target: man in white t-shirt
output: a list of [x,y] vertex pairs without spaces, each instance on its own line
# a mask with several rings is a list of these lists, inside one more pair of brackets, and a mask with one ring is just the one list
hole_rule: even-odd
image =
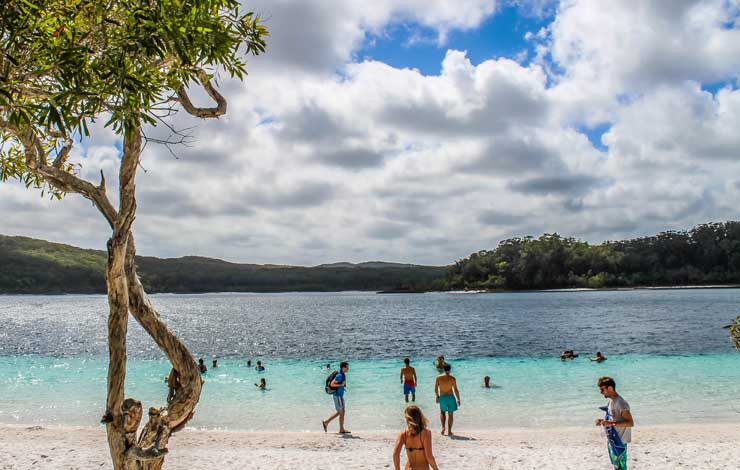
[[595,423],[598,426],[603,426],[607,433],[609,453],[611,462],[615,470],[627,470],[627,446],[631,441],[631,428],[635,425],[631,414],[629,404],[615,391],[615,381],[610,377],[601,377],[597,383],[600,392],[608,401],[606,408],[606,419],[597,419]]

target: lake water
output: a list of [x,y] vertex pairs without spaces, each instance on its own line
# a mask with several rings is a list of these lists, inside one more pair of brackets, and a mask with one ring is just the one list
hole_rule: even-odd
[[[220,368],[209,370],[193,425],[206,428],[285,430],[320,430],[320,420],[332,411],[331,397],[323,392],[327,361],[335,368],[340,360],[350,360],[347,423],[353,429],[396,429],[400,426],[403,404],[398,374],[402,356],[411,356],[420,378],[417,402],[436,421],[433,387],[436,371],[430,363],[437,354],[446,355],[460,384],[463,402],[455,423],[460,430],[501,427],[589,425],[604,401],[594,384],[598,377],[611,374],[617,381],[619,390],[630,403],[639,425],[684,422],[740,422],[740,353],[735,352],[723,326],[739,313],[739,289],[697,290],[378,295],[366,293],[160,295],[151,297],[164,319],[183,338],[197,357],[219,360]],[[0,423],[96,425],[104,409],[107,358],[106,331],[107,302],[105,296],[0,296]],[[132,318],[129,330],[128,395],[142,400],[145,406],[163,405],[169,364]],[[563,364],[557,357],[562,349],[574,349],[583,356]],[[260,374],[245,365],[245,358],[264,360],[267,370]],[[585,357],[599,349],[610,358],[602,364],[590,363]],[[486,374],[502,388],[484,389],[479,385]],[[266,377],[270,391],[260,392],[254,386],[260,377]]]

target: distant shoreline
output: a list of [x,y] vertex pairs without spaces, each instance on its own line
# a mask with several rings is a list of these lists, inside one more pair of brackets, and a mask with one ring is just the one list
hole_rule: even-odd
[[467,294],[513,293],[537,293],[560,292],[591,292],[614,291],[658,290],[678,290],[701,289],[733,289],[740,288],[740,284],[730,284],[726,285],[691,285],[669,286],[645,286],[623,287],[582,288],[563,288],[541,289],[533,289],[511,290],[507,289],[485,290],[480,289],[462,290],[436,291],[412,291],[398,290],[384,291],[376,292],[379,294],[405,294],[428,293]]
[[[229,295],[252,294],[322,294],[355,293],[372,293],[384,295],[413,294],[423,294],[432,293],[468,295],[474,294],[511,293],[537,293],[570,292],[593,292],[616,291],[663,290],[739,289],[740,284],[729,284],[727,285],[701,285],[617,287],[589,288],[564,288],[509,290],[460,290],[438,291],[410,290],[387,290],[383,291],[354,289],[350,290],[302,291],[223,291],[201,292],[153,292],[148,295],[212,295],[216,294]],[[47,293],[0,293],[0,296],[25,296],[29,297],[40,296],[95,295],[105,296],[107,293],[68,293],[51,292]]]

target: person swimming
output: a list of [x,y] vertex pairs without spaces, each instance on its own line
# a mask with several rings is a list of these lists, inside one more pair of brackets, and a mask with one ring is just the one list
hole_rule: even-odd
[[599,351],[596,354],[596,356],[592,358],[590,358],[590,362],[591,361],[599,363],[604,361],[608,359]]
[[251,367],[252,366],[252,362],[251,359],[248,359],[246,365],[247,363],[247,367]]
[[165,380],[168,385],[168,389],[167,404],[173,401],[181,385],[179,372],[173,367],[170,372],[168,376]]
[[266,380],[264,377],[260,379],[260,383],[259,384],[255,383],[254,385],[260,390],[267,390],[266,385]]
[[434,365],[441,373],[443,370],[445,365],[447,364],[445,360],[444,356],[441,355],[437,357],[438,358],[434,361]]
[[204,362],[204,359],[200,357],[198,366],[201,373],[202,374],[207,372],[207,367]]
[[212,368],[216,368],[218,367],[217,363],[217,359],[213,359],[212,364]]
[[497,388],[500,387],[496,384],[491,382],[490,380],[490,376],[485,375],[483,379],[483,383],[482,387],[487,388]]
[[256,363],[255,371],[261,372],[265,370],[265,368],[260,360],[259,359]]
[[573,359],[578,357],[578,353],[577,355],[573,350],[566,350],[562,352],[560,357],[561,361],[564,361],[568,359],[572,360]]

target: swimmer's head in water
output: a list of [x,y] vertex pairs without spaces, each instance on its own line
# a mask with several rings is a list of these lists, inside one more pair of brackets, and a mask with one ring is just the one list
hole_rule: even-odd
[[489,385],[490,381],[490,377],[488,376],[484,376],[484,383],[487,387]]
[[451,371],[451,365],[449,364],[445,364],[443,367],[444,372],[447,373]]

